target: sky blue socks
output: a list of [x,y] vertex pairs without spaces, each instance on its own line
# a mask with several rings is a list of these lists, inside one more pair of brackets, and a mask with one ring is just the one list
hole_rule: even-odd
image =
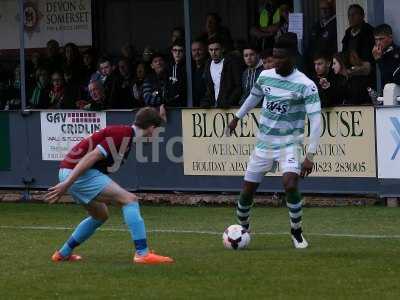
[[67,241],[59,251],[63,257],[67,257],[71,254],[73,249],[88,239],[95,232],[97,228],[101,226],[104,222],[97,220],[90,216],[89,216],[80,223]]
[[132,239],[134,242],[137,255],[147,255],[148,251],[145,225],[143,219],[141,216],[138,202],[132,202],[122,207],[123,214],[125,222],[127,225],[130,231]]
[[[138,255],[146,255],[149,251],[147,246],[146,231],[143,219],[141,216],[138,202],[133,202],[123,206],[122,210],[124,219],[128,227]],[[97,220],[90,216],[83,220],[76,228],[69,239],[66,242],[59,251],[63,257],[67,257],[72,254],[73,249],[81,244],[94,234],[97,228],[101,226],[104,222]]]

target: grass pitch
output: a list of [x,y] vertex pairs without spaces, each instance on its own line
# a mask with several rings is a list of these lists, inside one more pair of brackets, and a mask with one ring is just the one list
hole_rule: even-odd
[[165,255],[170,255],[177,260],[175,264],[166,266],[140,266],[132,264],[132,244],[123,224],[120,212],[117,208],[111,208],[111,219],[87,242],[75,251],[84,256],[84,261],[76,263],[51,263],[50,256],[72,232],[71,228],[86,216],[84,210],[76,205],[15,204],[0,204],[0,299],[331,299],[400,299],[400,288],[398,282],[400,274],[400,210],[381,207],[343,208],[306,208],[304,219],[305,234],[310,242],[310,248],[305,250],[293,250],[288,232],[288,214],[286,209],[256,207],[252,212],[252,241],[248,250],[235,252],[223,248],[221,240],[222,232],[226,226],[234,223],[234,209],[225,207],[188,207],[142,206],[142,214],[146,222],[150,247]]

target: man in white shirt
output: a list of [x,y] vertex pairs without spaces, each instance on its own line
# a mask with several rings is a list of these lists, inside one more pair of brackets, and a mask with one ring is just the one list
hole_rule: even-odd
[[201,103],[201,107],[213,107],[226,108],[238,105],[241,95],[241,77],[242,71],[240,62],[234,58],[224,56],[224,48],[221,42],[217,39],[210,39],[208,45],[208,49],[211,59],[206,65],[204,74],[207,90],[207,97]]
[[219,91],[220,90],[221,76],[224,62],[224,58],[220,58],[222,57],[222,50],[219,44],[214,44],[209,47],[209,49],[210,55],[212,59],[210,67],[210,71],[214,87],[214,91],[215,99],[218,99]]

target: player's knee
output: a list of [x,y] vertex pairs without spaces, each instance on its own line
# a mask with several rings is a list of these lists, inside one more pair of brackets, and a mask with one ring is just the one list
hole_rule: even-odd
[[102,222],[103,223],[107,221],[109,217],[109,214],[107,210],[99,210],[97,211],[88,213],[92,216],[90,217],[92,217],[97,220]]
[[104,210],[102,217],[103,222],[106,222],[108,220],[109,216],[109,211],[108,210]]
[[121,198],[119,202],[123,205],[125,205],[131,203],[136,202],[138,201],[138,197],[135,194],[131,193],[127,193],[122,197]]
[[252,197],[254,194],[254,190],[249,188],[244,187],[242,193],[240,193],[248,197]]
[[107,221],[109,217],[109,213],[107,211],[102,213],[101,214],[101,215],[96,218],[98,220],[104,223],[105,222]]
[[247,195],[252,197],[256,191],[258,187],[259,184],[257,183],[245,181],[243,187],[243,193]]
[[286,192],[291,192],[297,190],[297,180],[296,178],[292,176],[288,176],[283,179],[283,185]]

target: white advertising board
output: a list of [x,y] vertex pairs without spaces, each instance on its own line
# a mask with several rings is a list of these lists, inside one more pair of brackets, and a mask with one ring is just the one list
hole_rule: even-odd
[[42,155],[43,160],[61,161],[72,147],[88,136],[101,129],[106,127],[106,112],[67,111],[41,111],[41,133]]
[[400,178],[400,108],[392,107],[394,108],[381,108],[377,109],[376,117],[377,143],[378,171],[378,178],[387,179],[396,179]]
[[[24,4],[24,8],[25,48],[45,48],[47,41],[52,39],[57,40],[62,46],[71,41],[79,46],[88,46],[92,44],[92,12],[90,0],[26,0]],[[20,19],[17,0],[2,0],[0,3],[0,49],[19,49],[19,29]]]

